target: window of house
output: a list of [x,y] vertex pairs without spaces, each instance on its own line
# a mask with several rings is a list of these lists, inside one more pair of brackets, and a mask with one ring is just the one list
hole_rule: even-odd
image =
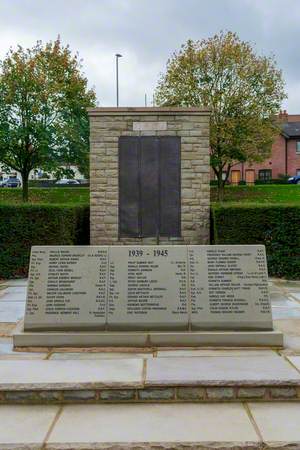
[[264,181],[268,181],[272,179],[272,170],[270,169],[262,169],[264,170],[259,170],[259,180]]
[[297,141],[296,144],[296,153],[300,154],[300,141]]
[[119,138],[119,233],[121,237],[146,237],[161,236],[176,237],[180,236],[181,213],[180,208],[181,201],[180,196],[181,192],[180,181],[180,137],[127,137]]
[[300,169],[297,169],[296,172],[296,176],[300,176]]

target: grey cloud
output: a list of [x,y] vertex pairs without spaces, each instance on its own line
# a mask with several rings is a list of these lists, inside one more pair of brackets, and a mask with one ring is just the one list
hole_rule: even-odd
[[91,85],[95,85],[100,103],[104,105],[115,105],[115,87],[114,54],[120,51],[124,56],[120,63],[120,99],[122,105],[143,105],[145,92],[151,97],[158,78],[159,72],[164,70],[167,58],[189,38],[196,39],[206,38],[223,29],[236,31],[242,39],[250,41],[256,48],[258,52],[269,55],[274,54],[279,66],[283,70],[290,99],[285,104],[290,112],[300,112],[300,85],[298,81],[300,69],[300,59],[297,55],[300,37],[300,3],[295,0],[219,0],[51,0],[0,0],[0,58],[4,55],[10,45],[15,46],[19,43],[25,46],[31,45],[38,39],[46,40],[53,39],[60,34],[64,43],[69,43],[72,49],[79,52],[84,61],[84,69]]

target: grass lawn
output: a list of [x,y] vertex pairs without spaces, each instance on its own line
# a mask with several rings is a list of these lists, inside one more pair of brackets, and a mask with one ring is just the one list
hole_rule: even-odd
[[[80,187],[78,188],[29,188],[29,203],[60,204],[89,204],[89,187]],[[0,203],[11,204],[22,203],[22,188],[0,188]]]
[[[226,186],[224,203],[232,205],[241,204],[254,204],[252,203],[263,204],[277,203],[286,204],[295,204],[300,205],[300,185],[256,185],[254,186]],[[71,188],[29,188],[29,203],[64,204],[89,204],[89,188],[85,187]],[[22,192],[20,188],[0,188],[0,203],[13,204],[22,202]],[[215,186],[211,186],[211,199],[212,203],[217,203],[217,190]]]
[[[251,204],[255,203],[258,204],[272,204],[270,203],[283,204],[300,205],[300,185],[255,185],[253,186],[226,186],[225,193],[224,203],[232,205]],[[213,185],[211,188],[211,201],[216,204],[217,201],[217,188]]]

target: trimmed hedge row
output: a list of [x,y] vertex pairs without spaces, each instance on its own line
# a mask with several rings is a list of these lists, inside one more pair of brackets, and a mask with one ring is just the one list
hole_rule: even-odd
[[300,206],[274,205],[254,205],[252,206],[216,206],[212,208],[212,243],[217,244],[262,244],[266,246],[269,274],[270,276],[292,279],[300,279]]
[[[27,276],[31,245],[89,245],[89,205],[73,205],[8,205],[0,204],[0,278],[14,278]],[[211,239],[213,244],[262,244],[266,246],[269,271],[270,276],[282,277],[292,279],[300,279],[300,206],[272,205],[262,205],[242,206],[212,206],[212,215]]]
[[89,207],[84,205],[77,206],[67,205],[43,205],[39,204],[11,205],[0,204],[0,278],[9,278],[26,277],[28,272],[29,259],[31,246],[36,245],[58,245],[89,244]]
[[80,184],[55,184],[57,180],[29,180],[29,187],[40,188],[48,188],[52,187],[57,188],[72,188],[89,187],[90,184],[88,180],[85,180],[85,182],[81,181]]
[[[288,180],[289,176],[283,176],[283,177],[266,180],[255,179],[254,184],[255,185],[272,185],[274,184],[279,185],[283,185],[288,184]],[[210,180],[210,185],[213,186],[218,186],[218,181],[216,180]],[[238,183],[239,186],[242,186],[247,185],[247,182],[244,180],[240,180]],[[231,180],[227,180],[226,185],[234,185],[229,181]],[[253,183],[250,183],[250,185],[253,185]]]

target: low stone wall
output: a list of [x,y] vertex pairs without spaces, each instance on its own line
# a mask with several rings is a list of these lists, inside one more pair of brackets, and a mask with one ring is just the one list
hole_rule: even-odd
[[58,404],[81,403],[138,403],[195,402],[211,403],[216,402],[231,402],[262,401],[266,402],[291,401],[296,401],[300,402],[300,386],[294,385],[266,386],[262,385],[252,386],[247,385],[235,386],[204,386],[153,387],[136,388],[104,389],[51,390],[29,391],[30,390],[10,391],[4,391],[0,392],[0,404]]

